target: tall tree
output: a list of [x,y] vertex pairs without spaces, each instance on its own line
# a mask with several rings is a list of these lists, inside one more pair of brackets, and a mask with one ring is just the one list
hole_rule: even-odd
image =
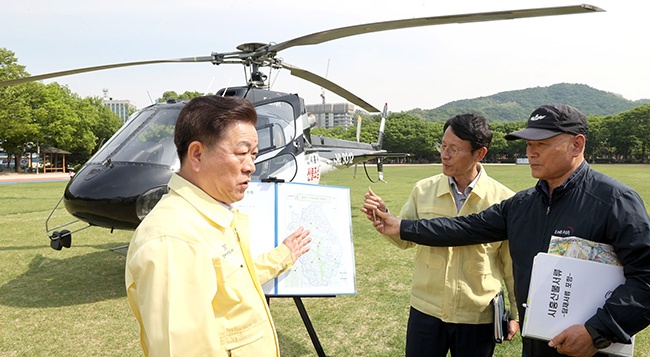
[[[37,140],[40,128],[38,121],[44,112],[35,108],[43,89],[43,85],[39,83],[26,83],[19,85],[0,88],[0,103],[4,103],[0,107],[0,145],[6,153],[13,156],[17,172],[22,172],[20,160],[29,148],[29,143]],[[0,47],[0,80],[7,80],[21,78],[29,75],[25,70],[24,66],[19,65],[13,52]]]
[[86,161],[97,147],[100,138],[106,140],[120,128],[121,122],[118,116],[111,112],[109,108],[101,104],[101,99],[89,97],[82,99],[75,93],[71,92],[67,86],[61,86],[57,83],[52,83],[45,86],[45,90],[39,107],[45,110],[45,115],[39,117],[39,123],[41,127],[40,138],[41,142],[75,153],[72,161]]
[[638,139],[637,144],[635,147],[636,151],[633,153],[637,153],[641,162],[647,162],[648,150],[650,143],[650,104],[645,104],[647,105],[640,106],[619,114],[618,119],[620,122],[622,131],[620,135],[627,136],[633,136]]
[[585,156],[589,162],[595,163],[601,158],[609,159],[609,135],[607,135],[607,130],[604,123],[612,118],[610,117],[591,116],[587,118],[589,126],[587,137],[585,152]]
[[387,121],[383,148],[389,151],[396,152],[405,152],[411,154],[414,160],[422,160],[429,161],[438,156],[435,146],[435,143],[440,141],[442,137],[442,123],[436,123],[424,122],[414,116],[404,113],[398,113],[390,116]]

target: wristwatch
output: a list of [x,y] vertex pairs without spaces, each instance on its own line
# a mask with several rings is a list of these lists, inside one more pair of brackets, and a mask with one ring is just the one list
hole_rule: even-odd
[[587,331],[591,337],[594,345],[597,349],[603,349],[609,347],[611,344],[613,342],[598,333],[597,331],[588,325],[584,325]]

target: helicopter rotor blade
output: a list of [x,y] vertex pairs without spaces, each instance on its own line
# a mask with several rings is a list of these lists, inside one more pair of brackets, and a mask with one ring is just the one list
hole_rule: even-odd
[[327,79],[317,75],[309,71],[296,67],[281,60],[278,65],[290,71],[292,75],[303,79],[313,83],[322,87],[340,96],[345,99],[369,112],[381,112],[376,108],[367,102],[354,94]]
[[135,62],[128,62],[105,65],[81,68],[38,75],[9,80],[0,82],[0,87],[15,85],[40,80],[47,79],[81,73],[97,71],[108,69],[124,67],[163,63],[183,63],[206,62],[213,62],[213,56],[203,56],[201,57],[191,57],[174,59],[141,61]]
[[[341,38],[367,33],[399,29],[443,24],[479,22],[521,18],[599,12],[605,11],[593,5],[583,4],[582,5],[503,11],[418,18],[364,24],[323,31],[300,37],[277,44],[269,44],[255,43],[238,47],[238,51],[225,53],[214,53],[210,56],[180,58],[176,59],[156,60],[120,63],[82,68],[26,77],[10,80],[0,81],[0,87],[4,87],[29,82],[81,73],[96,71],[114,68],[163,63],[211,62],[215,64],[230,63],[238,63],[247,65],[264,66],[277,64],[274,57],[278,52],[292,47],[317,44]],[[380,112],[377,109],[329,81],[312,73],[293,67],[292,74],[316,83],[324,83],[337,89],[346,95],[338,94],[354,103],[359,102],[364,103],[365,109]],[[286,69],[291,69],[289,64]],[[346,97],[350,95],[353,99]]]
[[524,18],[573,14],[599,12],[603,12],[604,10],[595,6],[586,4],[581,5],[554,7],[477,13],[431,17],[427,17],[381,22],[371,23],[340,28],[318,32],[303,36],[280,43],[272,45],[262,50],[275,53],[292,47],[318,44],[337,39],[368,33],[407,28],[446,24],[480,22]]

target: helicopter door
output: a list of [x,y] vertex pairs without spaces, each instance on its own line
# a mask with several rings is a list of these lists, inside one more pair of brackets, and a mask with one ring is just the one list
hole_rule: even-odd
[[256,105],[258,116],[257,130],[258,136],[258,157],[256,161],[256,170],[251,178],[258,180],[273,177],[287,181],[293,181],[298,171],[297,157],[300,153],[297,146],[293,144],[296,137],[296,129],[295,120],[297,111],[292,103],[298,97],[291,95],[261,102]]

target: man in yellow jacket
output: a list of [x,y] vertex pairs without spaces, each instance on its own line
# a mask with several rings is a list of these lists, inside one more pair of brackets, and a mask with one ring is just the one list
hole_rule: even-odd
[[261,285],[290,268],[298,257],[308,251],[309,233],[301,228],[286,238],[281,246],[253,260],[249,248],[248,217],[230,205],[242,199],[255,168],[254,161],[257,151],[256,110],[245,98],[206,96],[191,100],[180,112],[175,129],[174,140],[181,162],[180,172],[173,175],[169,183],[169,191],[140,224],[131,241],[126,262],[126,286],[129,302],[139,324],[141,345],[145,356],[279,356],[277,336]]
[[[446,356],[449,350],[452,356],[492,356],[495,346],[493,328],[493,312],[490,303],[505,282],[511,304],[516,307],[512,266],[507,242],[453,247],[439,247],[419,246],[414,243],[386,236],[389,241],[401,249],[417,247],[412,285],[411,306],[407,329],[406,356]],[[486,170],[479,163],[486,155],[492,136],[485,118],[465,113],[451,118],[445,123],[442,143],[437,147],[441,154],[443,174],[436,175],[417,182],[399,216],[404,219],[427,219],[437,217],[450,217],[478,212],[513,195],[513,191],[488,176]],[[514,308],[508,330],[504,333],[510,341],[519,328],[517,312]],[[371,191],[366,196],[366,200],[375,200],[380,209],[386,210],[385,202]]]

